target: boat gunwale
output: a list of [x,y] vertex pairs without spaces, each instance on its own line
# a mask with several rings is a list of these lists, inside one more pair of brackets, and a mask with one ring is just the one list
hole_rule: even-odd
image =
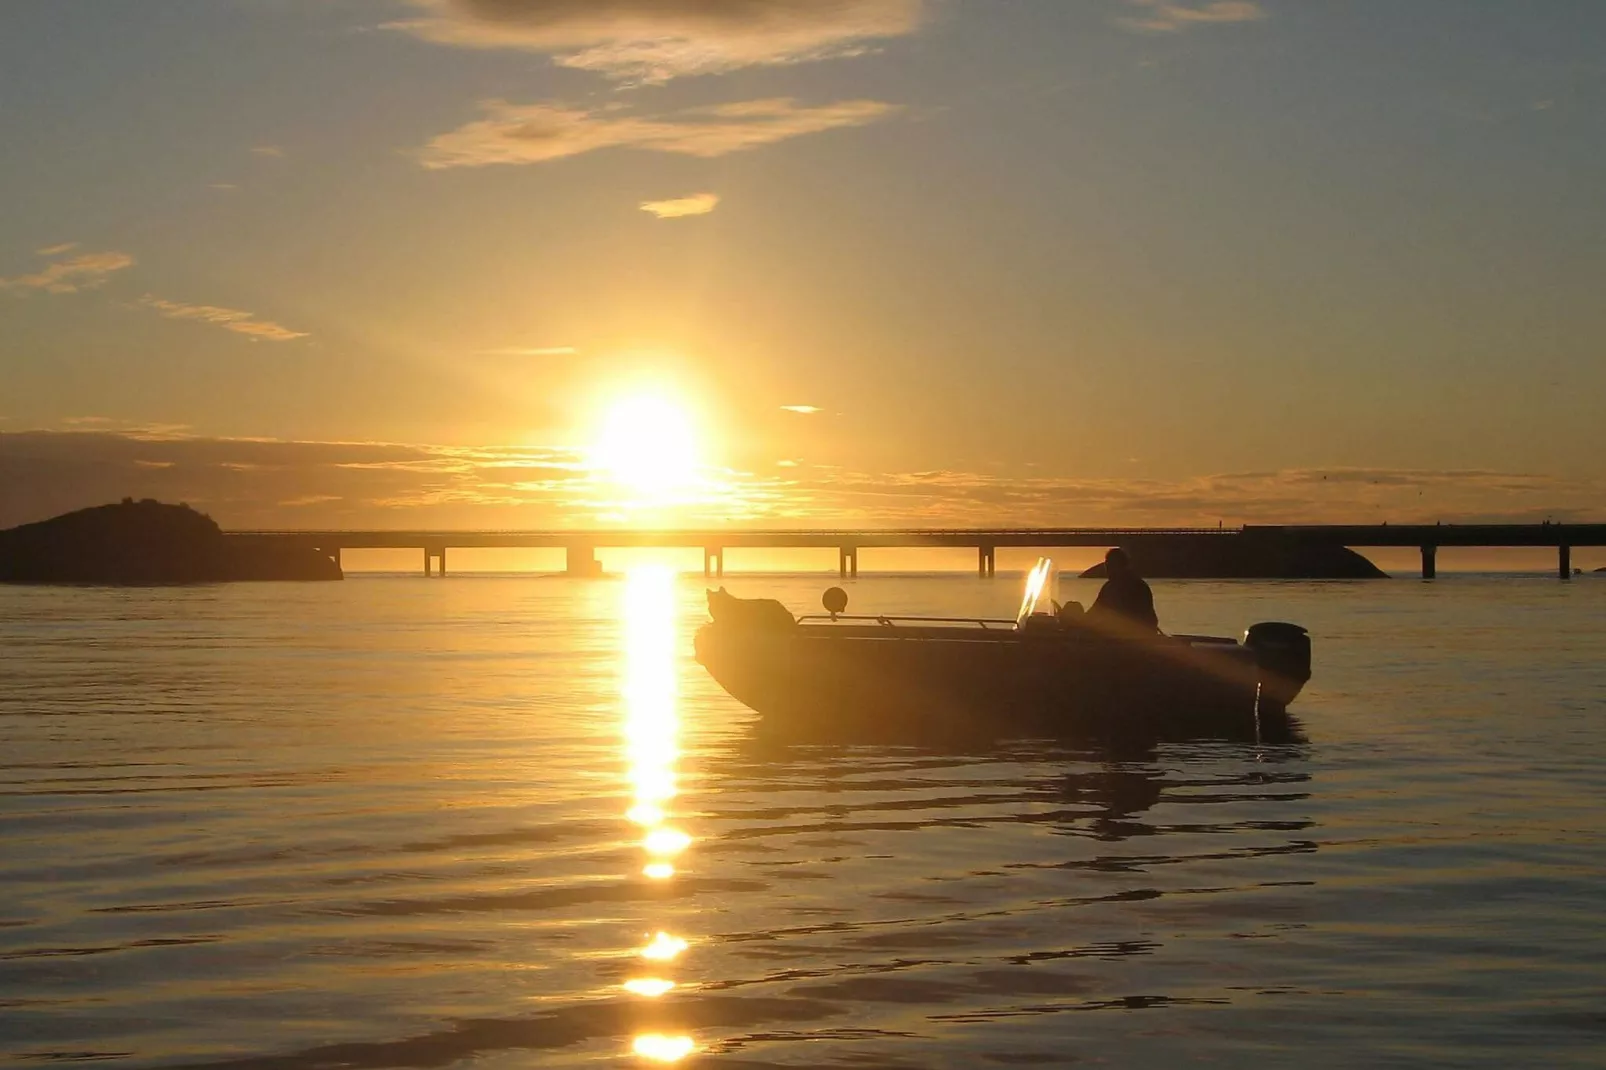
[[846,622],[873,622],[892,629],[904,626],[901,622],[918,625],[935,624],[978,626],[978,630],[994,632],[993,624],[1012,631],[1018,630],[1018,623],[1015,619],[971,617],[937,617],[889,614],[861,615],[839,614],[806,614],[794,619],[798,625],[836,624]]
[[727,623],[711,621],[702,626],[728,633],[734,632],[811,641],[872,641],[973,643],[1019,643],[1035,645],[1059,643],[1134,644],[1167,651],[1181,648],[1248,651],[1241,641],[1228,637],[1185,634],[1172,635],[1160,632],[1141,635],[1118,635],[1087,628],[1017,629],[1009,621],[1010,628],[966,627],[947,626],[951,623],[976,623],[970,618],[891,618],[935,624],[928,627],[893,625],[874,616],[842,617],[834,621],[819,615],[799,618],[795,627],[786,629],[744,628]]

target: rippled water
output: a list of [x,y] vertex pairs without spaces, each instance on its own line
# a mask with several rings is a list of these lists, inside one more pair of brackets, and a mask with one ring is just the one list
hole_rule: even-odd
[[[0,1061],[267,1068],[624,1065],[975,1067],[1028,1065],[1601,1066],[1606,1048],[1606,927],[1601,923],[1606,739],[1606,578],[1470,577],[1363,584],[1155,584],[1164,623],[1173,630],[1234,633],[1256,619],[1296,619],[1316,635],[1316,679],[1298,703],[1305,743],[1198,743],[1116,754],[1026,742],[961,749],[770,743],[689,657],[703,584],[645,572],[624,583],[504,577],[356,577],[341,585],[249,585],[173,590],[0,588]],[[853,585],[856,609],[1008,615],[1016,585],[952,578],[868,578]],[[822,578],[728,579],[736,593],[778,592],[800,611],[816,604]]]

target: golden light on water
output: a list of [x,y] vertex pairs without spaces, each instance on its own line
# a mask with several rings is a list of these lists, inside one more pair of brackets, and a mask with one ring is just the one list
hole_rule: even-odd
[[692,1037],[683,1035],[671,1036],[660,1034],[648,1034],[636,1037],[631,1048],[635,1054],[654,1061],[666,1063],[679,1062],[696,1049]]
[[[642,831],[641,847],[645,860],[642,872],[648,879],[662,881],[674,878],[677,869],[671,862],[694,843],[689,833],[669,825],[671,804],[678,792],[676,769],[679,756],[678,673],[680,635],[677,625],[675,575],[668,567],[645,566],[630,570],[625,585],[623,614],[625,647],[623,748],[628,763],[631,800],[624,816]],[[692,1036],[651,1033],[634,1037],[631,1048],[636,1056],[660,1063],[676,1063],[696,1050]],[[687,941],[659,930],[639,952],[640,958],[659,963],[669,963],[687,949]],[[651,1000],[666,996],[678,986],[675,980],[656,975],[626,979],[621,988],[633,996]]]
[[643,847],[650,853],[659,856],[670,856],[680,853],[690,845],[691,839],[687,834],[678,830],[665,827],[658,827],[649,832],[644,841]]
[[676,987],[676,982],[667,979],[657,978],[639,978],[626,981],[622,987],[627,991],[649,998],[655,998],[665,994]]
[[675,769],[678,752],[678,734],[674,574],[668,568],[644,567],[631,570],[626,580],[624,613],[626,669],[623,689],[626,709],[624,733],[633,799],[626,816],[645,829],[649,838],[664,827],[666,805],[677,793]]
[[638,824],[648,826],[654,826],[663,822],[666,817],[662,808],[651,804],[637,804],[628,810],[626,816],[632,821]]
[[688,948],[688,942],[682,939],[661,931],[640,951],[641,957],[653,961],[670,961]]

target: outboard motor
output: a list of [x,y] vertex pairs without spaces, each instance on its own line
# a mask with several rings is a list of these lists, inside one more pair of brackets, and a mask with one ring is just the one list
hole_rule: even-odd
[[1296,697],[1311,675],[1311,643],[1307,630],[1299,625],[1283,622],[1261,622],[1251,626],[1245,633],[1243,645],[1254,654],[1259,669],[1262,697],[1283,708]]

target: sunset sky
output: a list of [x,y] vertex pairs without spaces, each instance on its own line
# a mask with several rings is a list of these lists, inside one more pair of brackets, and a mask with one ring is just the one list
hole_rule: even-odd
[[[141,0],[8,0],[0,20],[0,526],[131,495],[193,502],[227,526],[528,527],[719,520],[784,524],[1084,524],[1606,517],[1606,5],[1594,0],[1220,0]],[[654,457],[688,470],[633,489],[608,458],[610,421],[645,400],[677,415]]]

